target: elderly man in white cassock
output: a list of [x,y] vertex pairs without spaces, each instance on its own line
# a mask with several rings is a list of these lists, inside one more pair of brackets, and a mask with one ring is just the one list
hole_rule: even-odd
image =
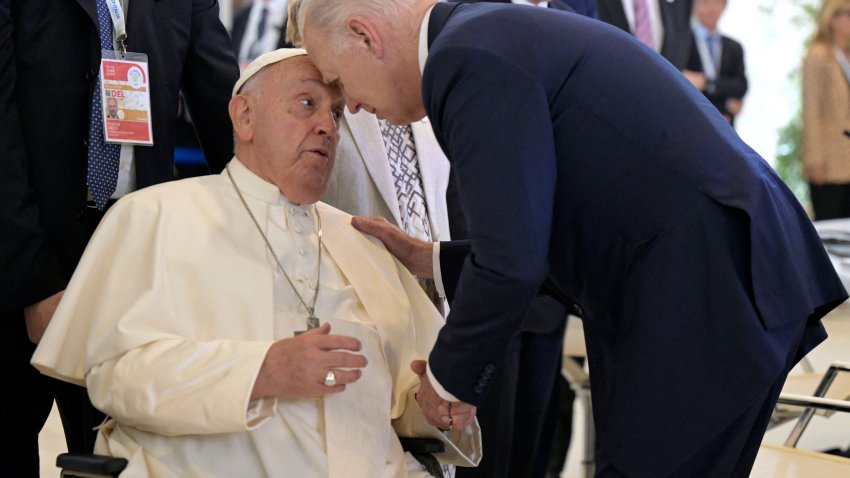
[[221,175],[190,179],[141,190],[122,199],[109,211],[95,234],[31,362],[44,373],[86,386],[94,405],[112,417],[100,430],[95,452],[130,460],[122,476],[213,477],[251,476],[334,477],[429,477],[413,456],[403,451],[397,436],[433,437],[444,441],[446,450],[437,456],[440,462],[473,467],[481,457],[479,432],[472,408],[447,409],[442,430],[427,424],[414,399],[426,356],[443,321],[416,281],[380,244],[351,228],[349,215],[317,201],[323,195],[333,165],[342,100],[338,87],[326,85],[304,50],[279,50],[256,58],[236,83],[229,109],[236,137],[236,156]]

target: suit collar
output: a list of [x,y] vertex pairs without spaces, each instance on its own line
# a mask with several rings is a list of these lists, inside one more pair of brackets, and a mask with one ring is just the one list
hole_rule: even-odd
[[383,136],[377,119],[368,112],[362,111],[353,115],[346,109],[344,115],[352,137],[368,172],[388,209],[392,213],[395,224],[400,224],[398,197],[395,193],[396,189],[389,165],[385,146],[383,142]]
[[437,3],[433,7],[428,25],[428,46],[430,47],[436,37],[443,28],[450,17],[460,5],[455,3]]
[[75,0],[86,13],[92,21],[94,26],[97,27],[98,23],[98,20],[95,0]]

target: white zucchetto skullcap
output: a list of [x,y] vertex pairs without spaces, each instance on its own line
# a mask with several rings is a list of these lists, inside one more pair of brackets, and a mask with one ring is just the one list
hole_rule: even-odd
[[261,55],[248,64],[241,74],[234,86],[232,92],[232,96],[235,97],[246,82],[264,68],[270,65],[296,56],[307,55],[306,50],[297,48],[282,48]]

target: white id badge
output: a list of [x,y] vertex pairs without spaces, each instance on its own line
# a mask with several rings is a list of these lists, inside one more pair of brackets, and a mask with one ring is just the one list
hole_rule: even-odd
[[104,127],[105,142],[111,143],[153,145],[152,132],[150,98],[150,88],[147,55],[139,53],[128,53],[123,57],[116,51],[104,50],[100,70],[100,89]]

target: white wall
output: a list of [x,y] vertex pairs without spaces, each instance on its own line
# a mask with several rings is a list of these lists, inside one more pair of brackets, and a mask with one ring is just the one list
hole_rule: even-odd
[[775,160],[779,129],[786,125],[795,112],[800,99],[799,83],[793,83],[788,76],[801,64],[806,39],[811,35],[811,26],[806,22],[801,22],[802,12],[800,4],[809,0],[728,0],[728,5],[720,24],[721,31],[743,44],[749,87],[742,112],[736,120],[736,128],[740,136],[772,165]]

